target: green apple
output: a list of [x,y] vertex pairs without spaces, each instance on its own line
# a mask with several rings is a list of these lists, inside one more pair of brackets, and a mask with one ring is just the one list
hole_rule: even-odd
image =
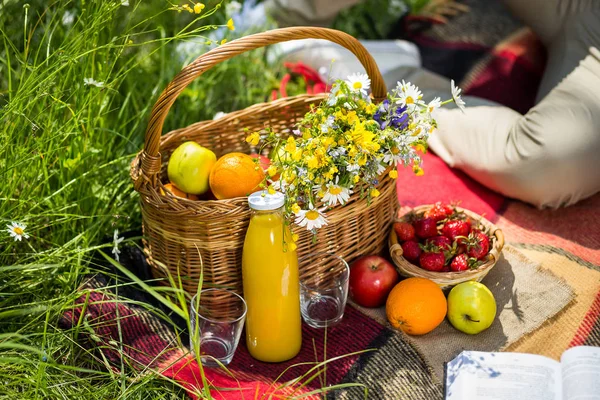
[[177,188],[186,193],[197,195],[207,192],[209,188],[209,176],[212,168],[216,162],[216,155],[210,150],[202,146],[195,142],[190,141],[182,144],[173,152],[169,160],[168,167],[168,175],[169,179]]
[[496,315],[496,301],[491,291],[483,284],[473,281],[467,281],[459,284],[452,288],[447,299],[448,310],[447,315],[450,322],[456,329],[468,334],[476,334],[481,332],[490,327],[494,320]]

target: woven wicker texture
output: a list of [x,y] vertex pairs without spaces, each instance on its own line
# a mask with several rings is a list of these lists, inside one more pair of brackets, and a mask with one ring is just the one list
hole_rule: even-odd
[[[407,277],[421,277],[429,279],[433,281],[443,289],[446,289],[463,282],[473,280],[480,282],[489,272],[499,260],[501,251],[504,246],[504,236],[501,230],[489,221],[474,212],[459,207],[455,207],[458,211],[462,211],[474,221],[480,221],[492,238],[490,245],[491,249],[485,262],[476,269],[458,272],[436,272],[426,270],[408,261],[402,256],[403,252],[394,229],[390,230],[388,241],[391,257],[401,275]],[[430,209],[433,205],[423,205],[413,208],[412,213],[419,215]],[[398,221],[408,221],[408,213],[396,219]]]
[[[241,270],[241,255],[250,213],[245,197],[215,201],[193,201],[174,197],[168,191],[160,192],[167,181],[166,164],[171,153],[185,141],[195,141],[215,152],[218,157],[230,152],[249,153],[251,149],[245,141],[245,128],[261,131],[266,125],[285,136],[310,108],[310,104],[318,104],[326,95],[301,95],[255,105],[239,111],[232,112],[217,120],[199,122],[161,136],[164,120],[177,97],[190,82],[215,65],[243,52],[285,41],[310,38],[326,39],[346,47],[355,54],[370,76],[373,95],[376,99],[383,99],[387,93],[381,74],[373,59],[356,39],[342,32],[324,28],[296,27],[269,31],[244,37],[211,50],[184,68],[163,91],[153,108],[146,132],[145,147],[132,162],[131,175],[135,188],[140,194],[143,221],[145,253],[156,277],[181,276],[184,289],[195,294],[202,271],[204,287],[216,286],[230,288],[238,293],[242,293]],[[314,252],[333,252],[350,261],[359,256],[382,251],[386,240],[386,234],[398,207],[394,182],[385,174],[377,185],[381,195],[369,203],[356,192],[345,207],[337,207],[327,212],[329,225],[319,230],[316,243],[308,230],[294,229],[301,236],[298,245],[299,256]],[[301,274],[310,273],[310,264],[300,266]]]

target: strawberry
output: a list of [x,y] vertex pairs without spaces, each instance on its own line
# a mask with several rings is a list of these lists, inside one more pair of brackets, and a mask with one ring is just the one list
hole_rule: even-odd
[[490,240],[488,236],[483,232],[479,230],[474,230],[469,236],[467,246],[467,252],[468,256],[476,259],[480,260],[484,259],[487,255],[489,251]]
[[426,240],[426,244],[431,243],[436,246],[443,250],[448,250],[452,247],[452,243],[449,238],[440,235],[438,236],[431,237],[427,239]]
[[425,218],[418,219],[413,223],[415,230],[416,234],[419,238],[424,239],[438,235],[437,228],[437,224],[434,219],[425,217]]
[[428,210],[424,214],[425,217],[431,218],[438,222],[450,216],[454,211],[453,207],[438,201]]
[[459,254],[453,258],[450,264],[450,269],[455,272],[468,270],[469,269],[468,260],[468,256],[465,254]]
[[411,262],[416,262],[419,258],[422,252],[422,251],[417,242],[413,240],[409,240],[401,244],[403,251],[403,257]]
[[[469,220],[464,221],[462,220],[453,219],[448,221],[443,225],[442,230],[442,234],[448,238],[452,241],[455,241],[458,236],[465,237],[469,235],[471,224]],[[458,244],[462,244],[459,239]]]
[[399,240],[404,241],[415,240],[415,228],[410,223],[404,222],[395,222],[394,225],[394,229]]
[[444,268],[445,262],[445,255],[440,248],[432,244],[425,246],[419,258],[420,266],[424,269],[431,271],[439,272]]

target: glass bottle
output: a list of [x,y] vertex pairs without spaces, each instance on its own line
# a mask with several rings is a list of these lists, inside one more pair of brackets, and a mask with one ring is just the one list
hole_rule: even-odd
[[299,297],[299,278],[297,253],[288,246],[292,243],[290,230],[284,223],[283,209],[284,195],[279,192],[271,195],[264,191],[251,194],[248,199],[252,213],[243,248],[242,267],[244,297],[247,303],[246,332],[246,341],[249,352],[257,360],[268,362],[279,362],[288,360],[297,355],[301,347],[301,319]]

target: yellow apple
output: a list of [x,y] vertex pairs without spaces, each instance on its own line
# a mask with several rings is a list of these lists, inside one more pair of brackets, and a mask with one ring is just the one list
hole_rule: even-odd
[[197,195],[207,192],[209,188],[209,176],[212,168],[216,161],[216,155],[210,150],[202,146],[195,142],[190,141],[182,144],[173,152],[169,160],[168,167],[168,176],[170,181],[179,189],[186,193]]

